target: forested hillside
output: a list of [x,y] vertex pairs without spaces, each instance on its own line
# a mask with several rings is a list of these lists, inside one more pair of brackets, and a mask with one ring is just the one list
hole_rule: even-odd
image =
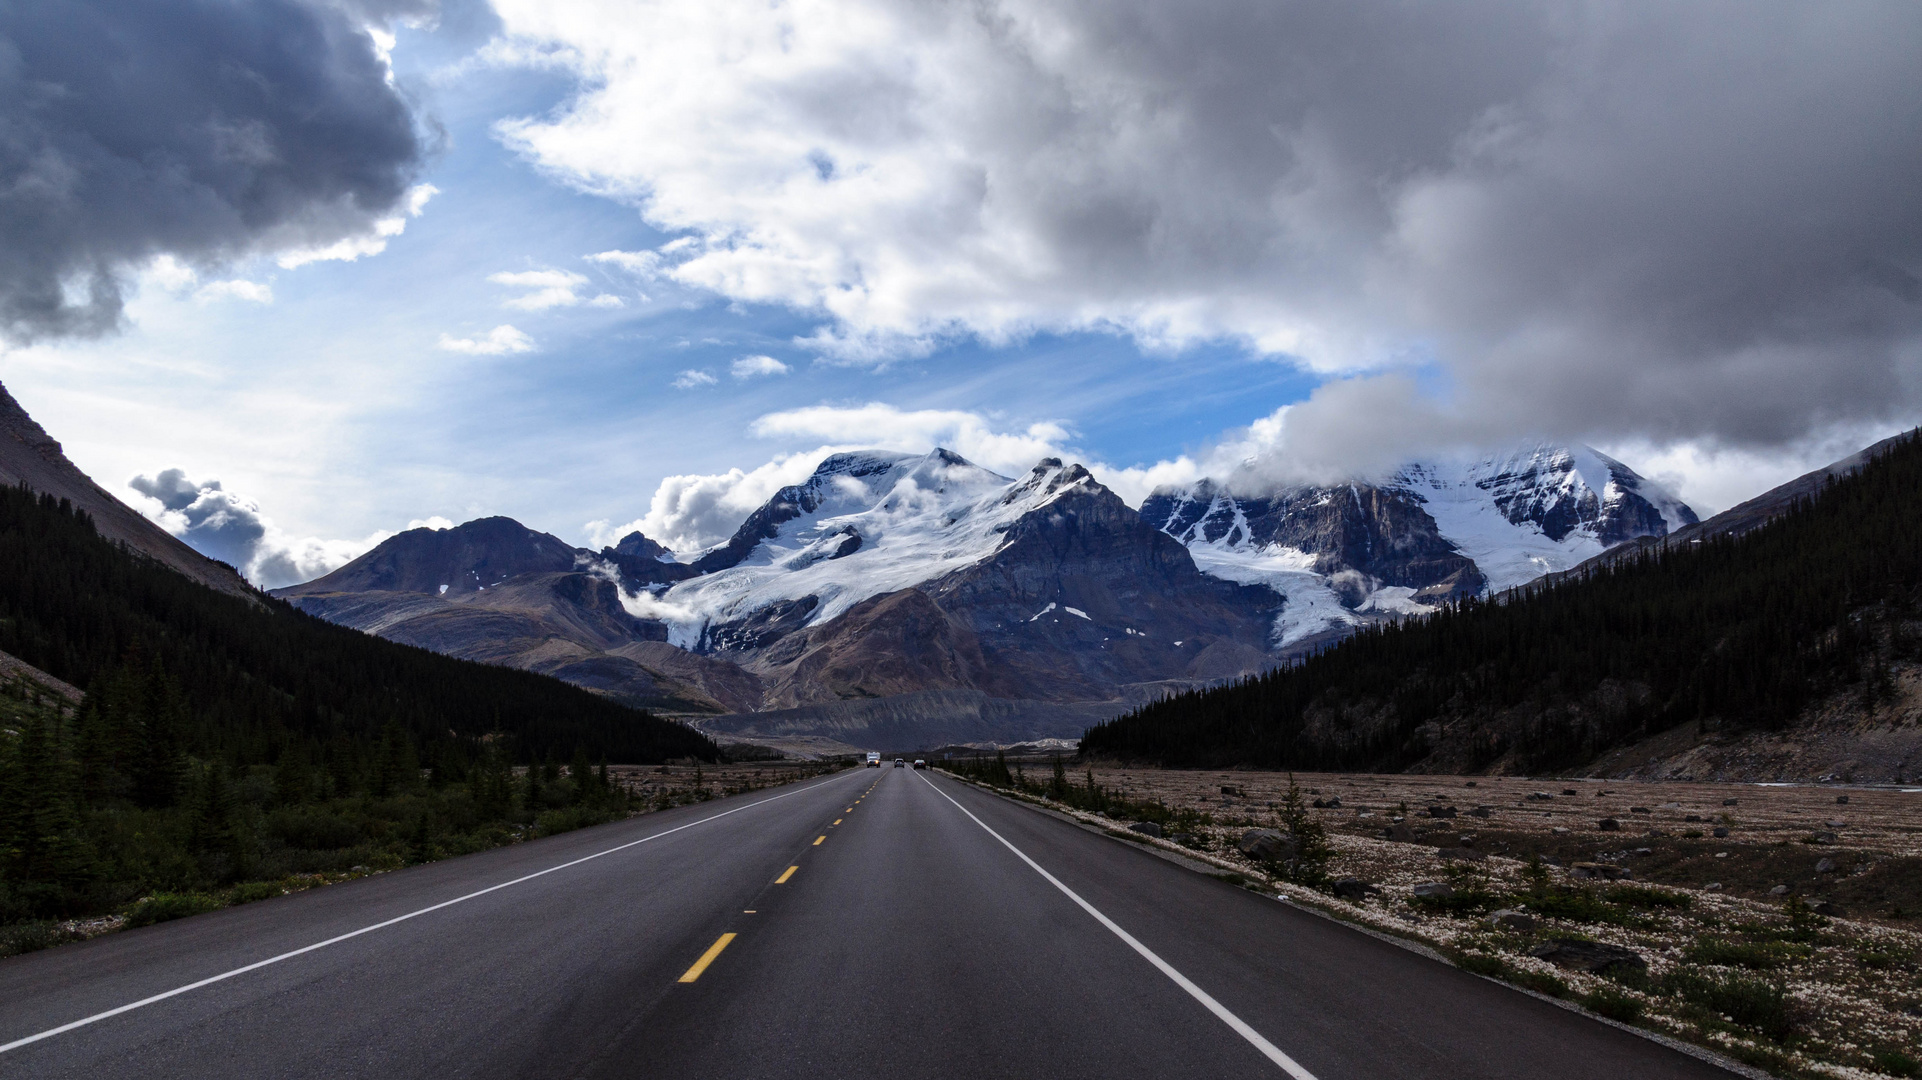
[[[98,537],[84,512],[22,488],[0,488],[0,650],[88,692],[78,707],[18,676],[0,693],[0,922],[113,908],[152,889],[197,889],[379,857],[422,857],[499,841],[502,828],[565,809],[573,823],[613,811],[620,800],[590,777],[592,762],[654,762],[680,757],[715,758],[717,748],[699,733],[544,676],[456,660],[323,622],[279,602],[219,593]],[[516,762],[535,763],[531,782],[508,782]],[[563,785],[558,762],[574,761]]]
[[1174,765],[1393,771],[1413,767],[1545,771],[1579,765],[1618,745],[1695,720],[1709,730],[1781,728],[1816,703],[1846,692],[1864,712],[1883,706],[1894,692],[1891,668],[1922,660],[1917,621],[1922,578],[1922,440],[1911,432],[1854,475],[1833,482],[1767,526],[1737,538],[1720,537],[1602,566],[1556,586],[1456,604],[1431,617],[1368,630],[1296,665],[1218,689],[1175,696],[1088,730],[1081,746],[1085,754]]

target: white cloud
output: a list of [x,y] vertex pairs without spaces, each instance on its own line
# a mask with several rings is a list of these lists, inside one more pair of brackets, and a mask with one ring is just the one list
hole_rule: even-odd
[[593,544],[608,545],[635,529],[675,551],[696,551],[725,541],[745,518],[782,487],[803,482],[829,451],[824,449],[805,454],[781,455],[749,472],[736,468],[720,474],[669,475],[660,482],[645,516],[618,527],[605,522],[592,522],[586,527]]
[[426,528],[438,531],[443,531],[454,527],[456,523],[446,517],[435,515],[422,519],[411,519],[406,528],[410,530],[421,528]]
[[690,369],[681,372],[671,385],[679,389],[694,389],[700,387],[713,385],[718,381],[714,375],[704,370]]
[[181,292],[193,286],[198,281],[198,274],[193,268],[180,262],[176,257],[170,254],[163,254],[154,259],[144,271],[144,277],[169,292]]
[[535,348],[535,342],[530,336],[511,325],[503,324],[485,334],[466,338],[455,338],[445,333],[441,334],[437,343],[438,349],[472,355],[499,355],[528,352]]
[[585,299],[579,292],[589,282],[586,277],[577,273],[559,270],[538,270],[517,272],[502,272],[489,275],[488,282],[530,291],[504,301],[502,306],[529,311],[542,311],[557,307],[570,307],[583,304],[601,308],[616,308],[624,306],[624,301],[618,297],[603,293]]
[[756,377],[785,375],[791,372],[790,366],[772,357],[764,355],[752,355],[736,359],[731,366],[731,373],[736,380],[743,380]]
[[231,298],[262,304],[271,304],[274,298],[270,285],[241,279],[210,282],[195,291],[195,298],[202,302]]
[[1887,102],[1922,100],[1914,6],[1727,6],[1469,1],[1443,8],[1376,0],[1334,6],[1250,0],[1175,10],[1149,1],[987,0],[977,5],[928,5],[899,0],[497,1],[512,41],[577,73],[582,92],[556,112],[500,125],[507,143],[584,190],[635,203],[653,225],[682,235],[672,251],[604,253],[607,261],[740,301],[782,304],[824,319],[810,344],[846,362],[883,363],[967,335],[998,344],[1038,331],[1118,332],[1158,350],[1225,338],[1341,377],[1433,362],[1456,394],[1441,419],[1472,429],[1547,429],[1567,436],[1781,445],[1837,420],[1895,421],[1922,408],[1922,159],[1888,150],[1908,144],[1912,117]]
[[345,564],[394,534],[383,530],[357,541],[291,537],[277,528],[253,501],[224,490],[218,480],[193,482],[179,469],[168,469],[153,477],[137,476],[127,485],[140,496],[133,501],[149,518],[202,553],[233,565],[252,583],[267,590],[311,580]]
[[404,214],[377,220],[371,234],[345,238],[333,244],[318,248],[303,248],[282,252],[276,260],[281,268],[290,270],[318,261],[352,261],[384,252],[389,241],[405,232],[408,218],[421,216],[426,203],[441,190],[430,184],[421,184],[409,189]]
[[662,266],[662,257],[658,251],[631,252],[618,250],[609,250],[584,257],[590,261],[614,266],[644,279],[650,280],[659,276]]

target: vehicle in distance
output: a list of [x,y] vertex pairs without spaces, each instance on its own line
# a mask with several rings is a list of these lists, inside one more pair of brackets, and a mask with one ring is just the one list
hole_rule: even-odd
[[900,758],[896,758],[893,763],[896,768],[904,767],[905,763],[904,759]]
[[913,768],[918,770],[927,768],[925,759],[916,759],[913,763]]
[[869,752],[866,756],[866,767],[880,767],[881,755],[877,752]]

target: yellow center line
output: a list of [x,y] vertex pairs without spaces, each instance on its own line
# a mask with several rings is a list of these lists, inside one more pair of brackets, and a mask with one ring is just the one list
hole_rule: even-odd
[[757,913],[757,909],[745,909],[742,913],[751,914]]
[[833,823],[833,825],[839,825],[843,819],[836,819]]
[[812,846],[818,846],[825,840],[825,836],[823,834],[814,842]]
[[694,983],[737,935],[734,932],[725,933],[678,979],[679,983]]
[[798,866],[791,866],[777,878],[775,884],[785,884],[794,873],[798,870]]

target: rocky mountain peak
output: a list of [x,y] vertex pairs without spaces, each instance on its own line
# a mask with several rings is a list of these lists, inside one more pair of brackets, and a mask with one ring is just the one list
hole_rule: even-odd
[[320,579],[279,591],[276,595],[303,595],[336,592],[395,591],[442,595],[472,592],[495,586],[523,573],[573,571],[581,558],[590,554],[549,534],[537,532],[510,518],[498,516],[474,520],[448,529],[416,528],[391,537],[369,552]]

